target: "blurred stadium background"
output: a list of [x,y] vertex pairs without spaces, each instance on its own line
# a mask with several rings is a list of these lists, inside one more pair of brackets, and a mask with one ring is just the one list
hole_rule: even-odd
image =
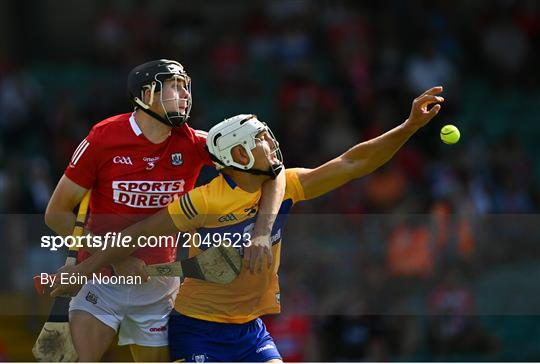
[[[93,124],[110,115],[130,111],[125,89],[126,74],[133,66],[150,59],[169,58],[181,61],[193,79],[192,127],[206,130],[216,122],[237,113],[255,113],[273,127],[282,146],[287,166],[314,166],[332,157],[358,141],[373,137],[406,119],[411,101],[418,93],[434,85],[444,85],[446,102],[437,119],[416,135],[388,165],[367,178],[354,182],[326,197],[298,206],[286,231],[282,262],[282,315],[266,319],[285,360],[340,361],[406,361],[439,360],[540,361],[539,217],[540,166],[534,158],[540,151],[540,82],[540,4],[536,1],[398,1],[324,1],[306,0],[202,1],[186,0],[128,1],[8,0],[0,2],[0,272],[0,360],[32,360],[30,349],[46,315],[49,301],[35,296],[29,278],[38,272],[53,271],[63,263],[63,255],[40,249],[38,235],[44,231],[42,215],[52,191],[76,146]],[[462,141],[454,146],[443,145],[438,139],[439,128],[449,122],[461,128]],[[112,348],[107,360],[129,360],[126,350]],[[211,172],[205,170],[200,181],[210,178]]]

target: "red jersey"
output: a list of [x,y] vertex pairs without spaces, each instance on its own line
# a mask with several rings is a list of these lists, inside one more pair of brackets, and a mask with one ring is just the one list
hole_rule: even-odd
[[[162,143],[154,144],[145,137],[135,121],[134,115],[129,113],[110,117],[95,125],[87,136],[76,149],[68,166],[64,172],[67,177],[77,184],[92,191],[89,208],[89,219],[87,228],[94,234],[119,231],[139,221],[165,207],[176,197],[192,189],[203,165],[213,165],[205,148],[207,132],[195,130],[185,124],[181,127],[172,129],[169,137]],[[176,247],[149,248],[145,247],[137,250],[133,255],[143,260],[148,264],[170,262],[176,260]],[[78,260],[84,260],[89,253],[80,251]]]

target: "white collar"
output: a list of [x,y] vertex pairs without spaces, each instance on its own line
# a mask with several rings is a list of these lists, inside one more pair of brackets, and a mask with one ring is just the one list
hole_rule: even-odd
[[129,120],[131,127],[136,136],[140,136],[142,133],[142,131],[138,125],[135,120],[135,112],[133,112],[130,117]]

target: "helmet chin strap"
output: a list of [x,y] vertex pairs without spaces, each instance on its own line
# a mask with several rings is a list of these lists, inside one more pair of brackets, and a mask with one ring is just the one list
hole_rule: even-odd
[[[172,118],[168,117],[164,117],[146,107],[141,107],[140,110],[141,110],[152,117],[166,125],[170,127],[179,127],[185,123],[187,119],[184,116],[176,117],[176,115]],[[177,114],[175,113],[170,113],[172,114]]]
[[[235,166],[224,166],[224,167],[233,169],[241,172],[248,173],[255,175],[264,175],[268,176],[272,179],[275,179],[280,173],[283,169],[283,163],[276,163],[271,165],[268,170],[250,169],[246,170]],[[221,161],[216,157],[213,154],[209,153],[207,146],[206,148],[211,160],[215,162],[220,165],[223,165]]]
[[250,169],[246,170],[233,166],[229,167],[242,172],[249,173],[255,175],[264,175],[268,176],[273,180],[279,175],[283,168],[283,164],[278,163],[269,167],[269,169],[265,171],[264,170],[254,169]]
[[187,120],[186,116],[179,113],[166,113],[166,118],[173,127],[179,127],[184,124]]

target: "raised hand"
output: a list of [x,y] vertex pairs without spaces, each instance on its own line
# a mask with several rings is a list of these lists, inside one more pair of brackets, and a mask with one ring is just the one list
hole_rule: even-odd
[[[444,97],[438,96],[443,90],[443,86],[436,86],[426,91],[413,101],[411,111],[406,123],[417,129],[422,127],[435,117],[441,109],[441,105],[438,103],[444,102]],[[433,104],[435,104],[430,109],[429,106]]]

